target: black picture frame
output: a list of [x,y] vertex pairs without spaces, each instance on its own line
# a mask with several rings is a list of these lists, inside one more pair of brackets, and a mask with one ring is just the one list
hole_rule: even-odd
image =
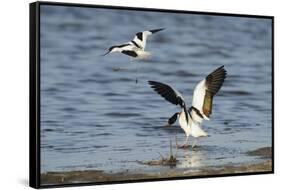
[[[29,185],[34,188],[48,188],[61,187],[80,186],[89,185],[112,184],[129,183],[153,181],[172,180],[179,180],[199,178],[222,177],[247,175],[268,174],[274,173],[274,16],[239,14],[224,13],[191,11],[183,10],[171,10],[150,8],[130,7],[110,6],[72,3],[46,2],[38,2],[30,3],[29,8],[29,36],[30,42],[29,57],[30,61],[29,70],[30,68],[29,83],[30,87],[29,92],[29,148]],[[235,17],[258,18],[270,19],[272,23],[272,61],[271,65],[272,73],[272,139],[272,170],[263,172],[253,172],[211,175],[203,176],[181,177],[175,177],[151,179],[134,180],[102,182],[81,183],[57,185],[41,185],[40,180],[40,6],[47,5],[76,7],[99,8],[123,10],[145,11],[158,12],[183,13],[205,15],[228,16]]]

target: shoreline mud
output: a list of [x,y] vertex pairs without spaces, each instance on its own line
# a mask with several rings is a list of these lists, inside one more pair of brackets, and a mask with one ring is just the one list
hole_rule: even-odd
[[95,182],[108,182],[121,181],[138,180],[163,178],[178,177],[208,176],[217,175],[246,173],[263,172],[268,172],[272,171],[271,147],[264,147],[245,153],[251,156],[257,156],[261,158],[261,162],[257,163],[250,164],[232,165],[216,166],[203,168],[178,170],[177,169],[165,170],[162,172],[154,172],[136,173],[132,172],[106,173],[101,170],[70,171],[68,172],[49,172],[41,174],[41,185],[56,185],[63,184]]

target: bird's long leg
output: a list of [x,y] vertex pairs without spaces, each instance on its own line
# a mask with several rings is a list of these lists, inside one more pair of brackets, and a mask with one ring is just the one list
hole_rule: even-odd
[[195,139],[192,145],[192,148],[195,148],[197,145],[199,137],[195,138]]
[[177,147],[180,148],[187,148],[188,146],[188,139],[189,135],[187,136],[186,137],[184,144],[183,144]]
[[136,75],[136,80],[135,81],[137,85],[138,82],[138,66],[137,61],[134,61],[134,59],[132,58],[130,58],[130,64],[133,64],[131,63],[135,62]]
[[136,85],[138,82],[138,64],[139,63],[135,62],[136,66]]

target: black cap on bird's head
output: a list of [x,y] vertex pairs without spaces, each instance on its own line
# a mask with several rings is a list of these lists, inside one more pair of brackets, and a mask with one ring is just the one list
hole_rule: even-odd
[[112,46],[107,50],[111,51],[117,46]]

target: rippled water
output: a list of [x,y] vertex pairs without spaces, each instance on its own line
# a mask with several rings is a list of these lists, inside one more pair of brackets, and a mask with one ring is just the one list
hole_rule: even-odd
[[[168,128],[163,127],[169,117],[180,109],[166,101],[152,90],[147,83],[148,80],[154,80],[170,84],[183,93],[189,106],[192,100],[192,93],[195,85],[209,73],[221,65],[225,65],[228,75],[223,87],[215,98],[211,120],[203,123],[203,127],[211,136],[200,141],[200,146],[196,151],[186,150],[178,150],[177,155],[180,162],[176,167],[193,169],[209,166],[221,166],[227,164],[239,164],[257,161],[257,158],[244,155],[246,151],[265,146],[271,146],[271,136],[272,128],[271,121],[271,20],[259,18],[246,18],[189,14],[180,14],[70,7],[58,7],[43,5],[41,11],[41,172],[97,169],[113,172],[129,170],[140,171],[152,170],[157,171],[166,168],[140,165],[137,161],[159,159],[159,154],[168,155],[170,140],[175,144],[176,134],[179,141],[184,141],[184,134],[178,125]],[[105,57],[101,56],[110,46],[131,40],[136,32],[148,29],[163,28],[167,28],[148,39],[147,49],[154,55],[148,60],[131,63],[127,56],[119,54],[112,54]],[[127,68],[118,72],[112,70],[117,67]],[[138,74],[139,83],[134,82]]]

